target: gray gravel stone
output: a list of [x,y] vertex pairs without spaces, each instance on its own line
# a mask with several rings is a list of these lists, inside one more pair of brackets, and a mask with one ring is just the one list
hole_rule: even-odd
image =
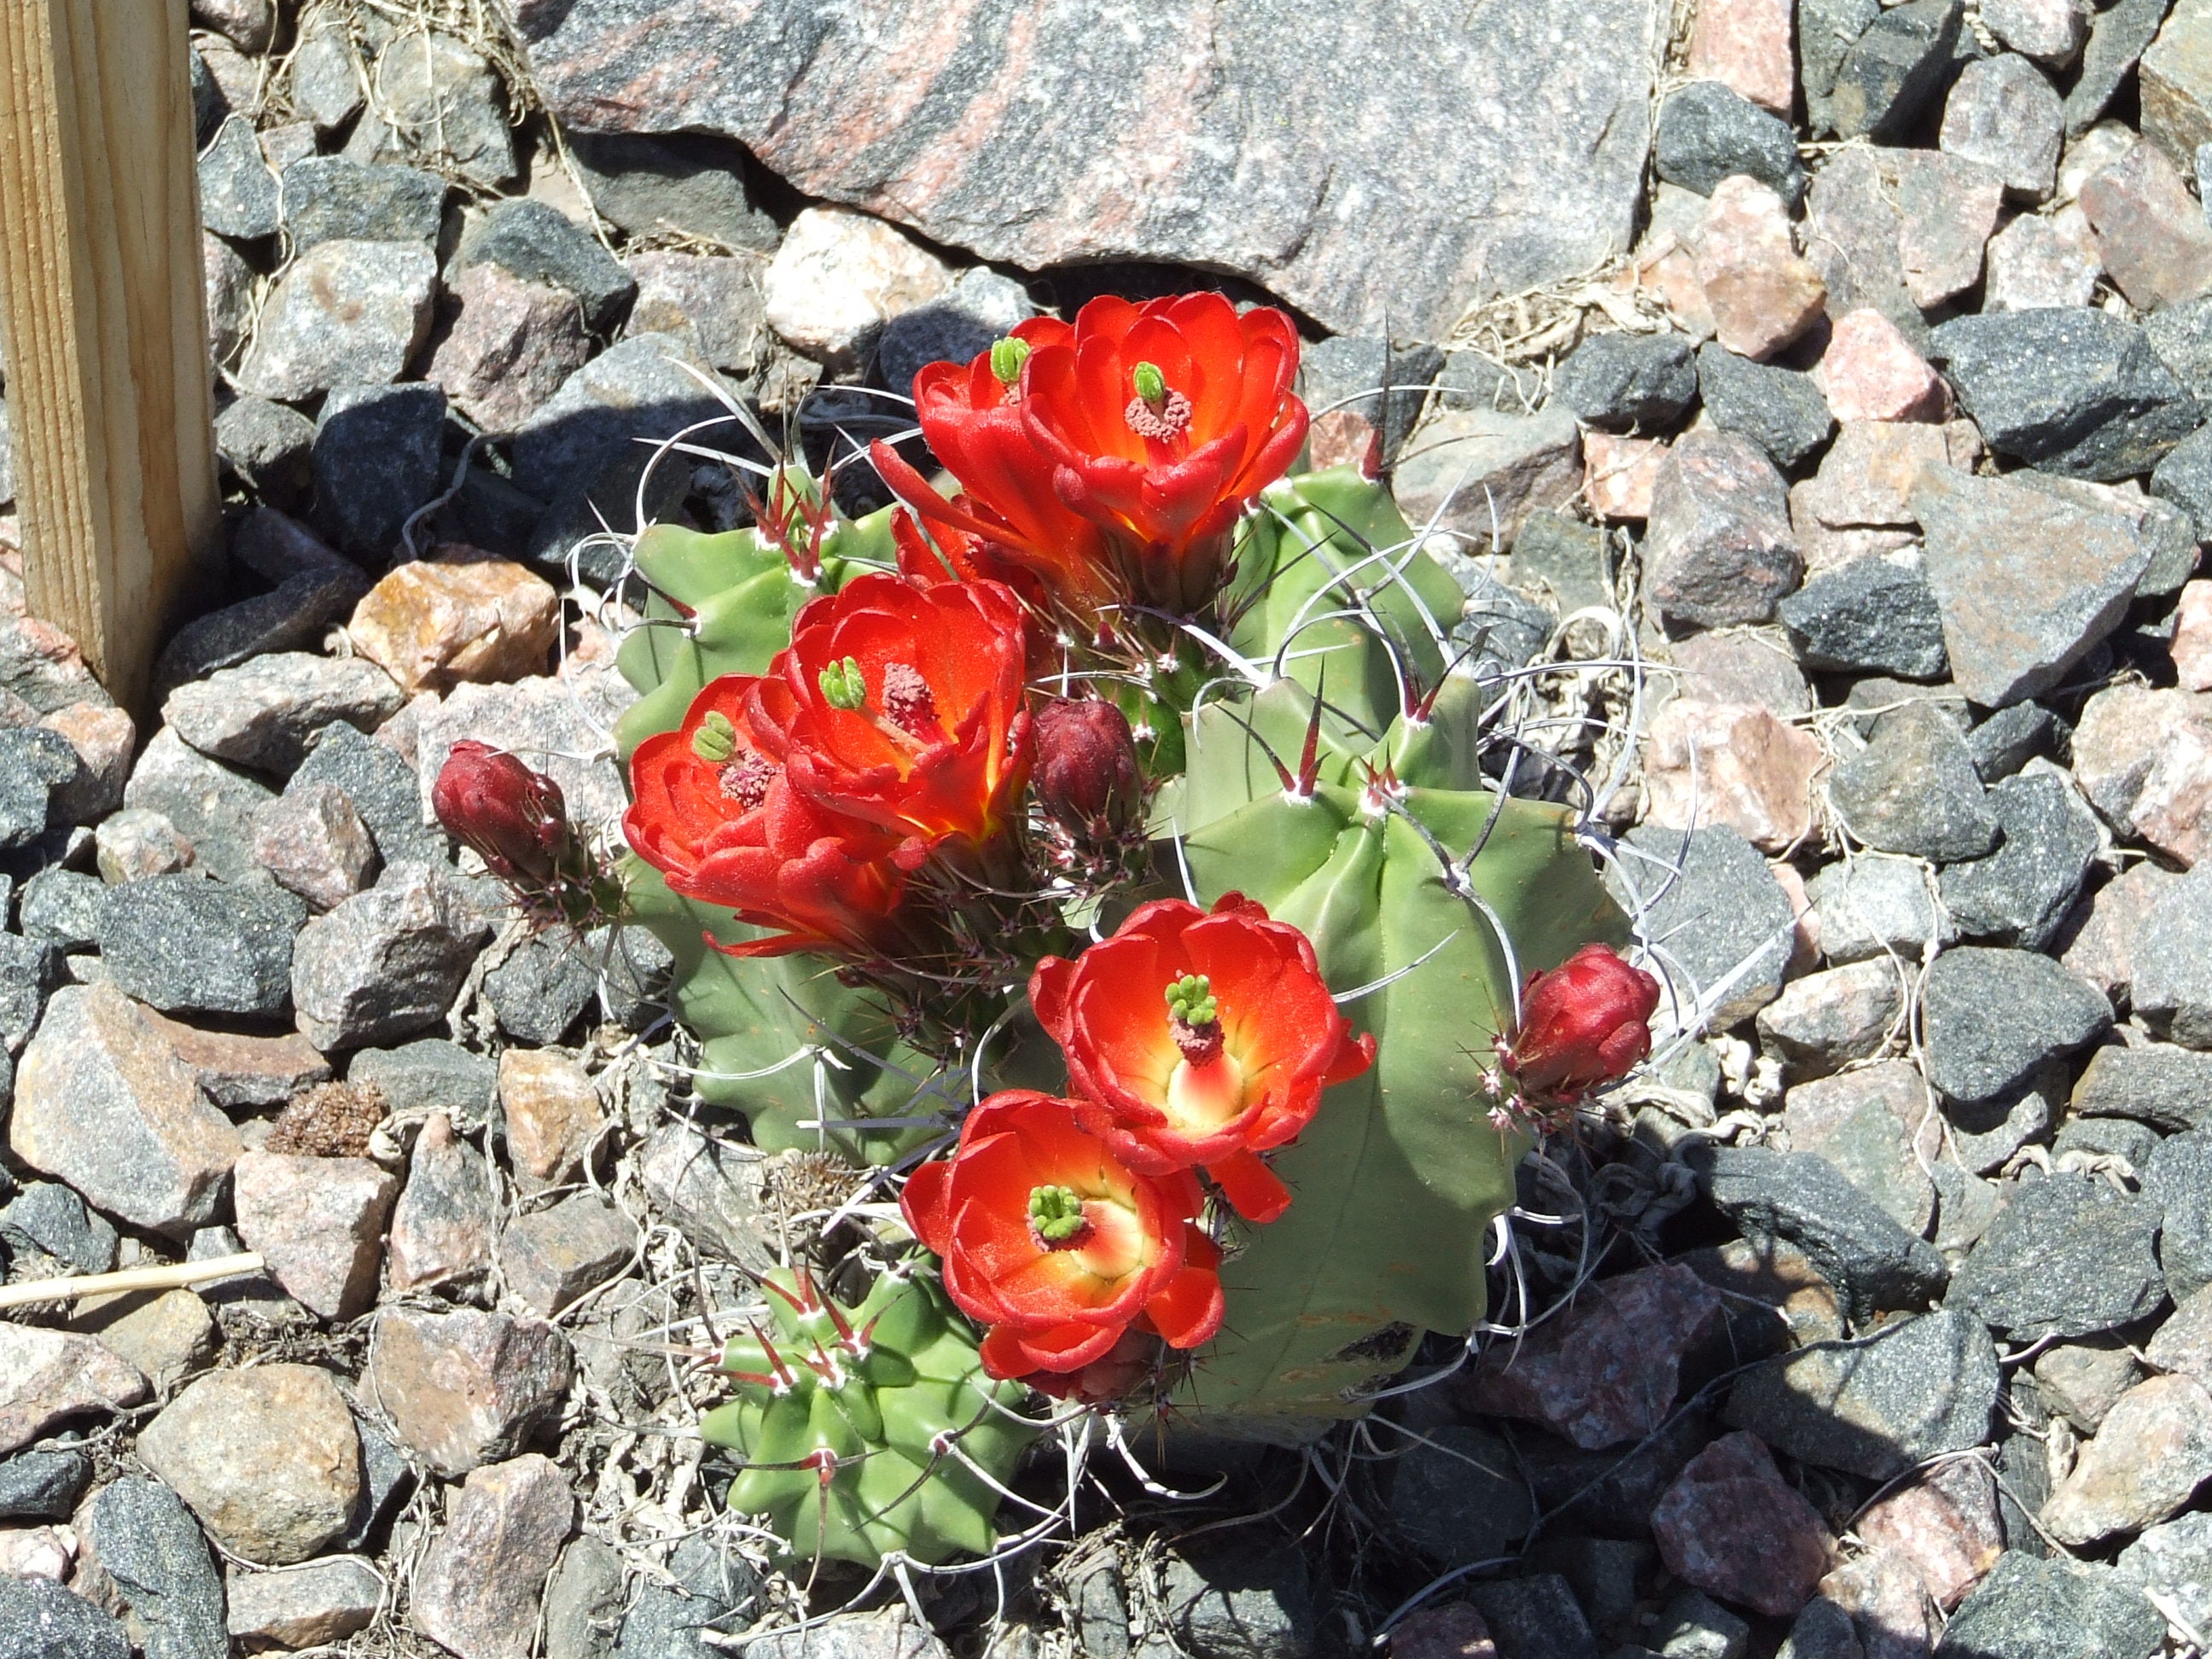
[[1711,824],[1689,832],[1643,824],[1625,838],[1642,856],[1615,864],[1607,878],[1615,895],[1632,914],[1641,909],[1644,936],[1666,942],[1661,967],[1673,984],[1673,1000],[1662,1002],[1659,1020],[1687,1027],[1702,1017],[1718,1030],[1749,1017],[1779,994],[1794,942],[1794,908],[1759,854],[1735,830]]
[[1864,854],[1821,870],[1808,884],[1808,895],[1820,915],[1822,954],[1833,964],[1860,961],[1894,951],[1910,960],[1917,960],[1929,944],[1948,945],[1958,933],[1919,863],[1884,854]]
[[679,1121],[662,1125],[642,1144],[638,1157],[639,1175],[657,1203],[696,1248],[714,1258],[736,1261],[757,1270],[775,1264],[774,1218],[763,1215],[764,1160],[755,1148],[708,1138],[691,1124]]
[[744,182],[743,149],[726,140],[699,134],[578,133],[567,135],[569,152],[582,175],[596,210],[634,237],[679,231],[732,247],[772,253],[781,235],[775,220],[752,204]]
[[2003,830],[2003,841],[1990,856],[1949,866],[1941,874],[1942,901],[1966,937],[2043,951],[2051,948],[2075,903],[2100,844],[2097,818],[2065,776],[2054,767],[2001,780],[1990,789],[1988,799]]
[[1480,1613],[1500,1652],[1529,1656],[1529,1659],[1599,1659],[1599,1646],[1565,1577],[1555,1573],[1535,1573],[1526,1577],[1469,1584],[1467,1595]]
[[294,103],[321,131],[327,133],[344,125],[361,109],[362,70],[344,23],[334,18],[317,19],[301,31],[299,44],[291,59],[290,88]]
[[2089,1043],[2111,1025],[2111,1008],[2104,995],[2048,958],[2027,951],[1965,946],[1942,954],[1922,981],[1923,1037],[1928,1080],[1948,1097],[1967,1103],[1994,1100],[2027,1079],[2039,1064]]
[[648,1582],[621,1625],[620,1659],[718,1659],[723,1650],[701,1638],[702,1631],[726,1632],[758,1617],[762,1579],[749,1563],[705,1538],[694,1537],[678,1547],[668,1565],[675,1588]]
[[2204,866],[2164,890],[2152,904],[2131,943],[2133,976],[2130,994],[2134,1012],[2157,1033],[2192,1048],[2212,1049],[2212,866]]
[[[876,374],[886,388],[902,396],[910,394],[913,377],[926,362],[940,360],[967,362],[1036,311],[1035,305],[1020,283],[983,266],[965,271],[945,296],[899,314],[886,322],[876,349]],[[1410,395],[1413,413],[1417,414],[1426,382]],[[1441,362],[1441,352],[1426,348],[1433,361]]]
[[1961,28],[1964,0],[1911,0],[1877,16],[1843,54],[1815,123],[1844,139],[1864,135],[1881,143],[1897,143],[1940,90],[1949,76]]
[[1933,1659],[2058,1659],[2058,1656],[2098,1656],[2098,1659],[2149,1659],[2161,1649],[2166,1620],[2134,1588],[2118,1580],[2110,1567],[2041,1559],[2015,1549],[2008,1551],[1955,1611]]
[[575,295],[593,331],[611,331],[636,294],[636,283],[623,267],[585,228],[548,204],[525,198],[498,202],[464,235],[456,258],[462,266],[479,263],[496,264],[525,281],[550,283]]
[[341,720],[367,732],[397,713],[406,698],[387,673],[365,658],[334,658],[295,652],[264,654],[178,688],[164,702],[162,713],[167,724],[193,747],[215,758],[265,772],[288,775],[304,757],[316,732]]
[[283,171],[284,228],[295,255],[324,242],[342,240],[434,245],[439,240],[448,185],[435,173],[404,166],[368,166],[339,156],[318,155],[295,161]]
[[1752,1431],[1776,1448],[1802,1461],[1878,1480],[1888,1479],[1926,1458],[1979,1444],[1987,1438],[2001,1389],[1996,1352],[1986,1328],[1966,1315],[1944,1310],[1887,1324],[1871,1336],[1852,1342],[1825,1343],[1769,1360],[1741,1377],[1730,1393],[1723,1418],[1733,1427]]
[[124,1628],[115,1619],[60,1584],[48,1580],[0,1577],[0,1659],[129,1659],[133,1647]]
[[617,1275],[630,1260],[638,1238],[635,1224],[599,1198],[580,1194],[514,1220],[501,1235],[498,1254],[507,1292],[523,1307],[549,1320],[566,1310],[580,1297]]
[[50,1257],[67,1269],[85,1274],[112,1272],[117,1264],[119,1239],[116,1230],[106,1218],[89,1211],[80,1195],[61,1182],[29,1182],[0,1212],[0,1243],[16,1256],[29,1252]]
[[2114,1578],[2159,1595],[2171,1601],[2184,1618],[2201,1631],[2212,1619],[2212,1514],[2194,1513],[2145,1529],[2119,1555],[2114,1569]]
[[129,1605],[134,1620],[143,1627],[145,1659],[226,1659],[229,1648],[222,1580],[197,1522],[174,1493],[158,1481],[127,1475],[99,1492],[78,1522],[83,1540]]
[[28,940],[17,934],[0,933],[0,1052],[13,1053],[21,1049],[37,1024],[46,994],[62,976],[62,951],[51,943]]
[[281,1017],[289,1003],[295,939],[307,917],[306,906],[274,885],[241,888],[189,872],[135,881],[110,890],[102,907],[99,929],[101,954],[109,979],[119,990],[167,1014],[208,1013],[263,1018]]
[[544,1659],[609,1659],[624,1614],[623,1565],[620,1554],[586,1534],[570,1542],[548,1583],[544,1603]]
[[443,390],[428,383],[396,386],[347,384],[333,389],[321,410],[313,457],[319,521],[343,550],[379,558],[391,555],[407,519],[446,487],[440,455],[447,407]]
[[0,1461],[0,1519],[23,1521],[67,1520],[92,1480],[94,1467],[91,1453],[79,1446],[58,1442],[40,1444]]
[[35,726],[0,729],[0,851],[33,846],[54,826],[55,799],[80,786],[84,766],[74,748],[58,733]]
[[1982,164],[1999,173],[2014,198],[2036,204],[2047,198],[2053,189],[2063,133],[2063,106],[2060,96],[2043,73],[2024,57],[2007,53],[1967,65],[1953,88],[1946,106],[1940,142],[1943,151]]
[[306,504],[312,482],[310,459],[316,427],[307,417],[287,405],[251,396],[238,398],[216,417],[215,430],[218,453],[264,501],[289,513]]
[[1601,530],[1545,509],[1530,512],[1524,522],[1511,556],[1510,575],[1514,587],[1540,600],[1559,616],[1594,605],[1609,605],[1612,600],[1613,562],[1606,537]]
[[1926,1241],[1910,1234],[1826,1159],[1811,1153],[1784,1153],[1762,1147],[1697,1146],[1684,1154],[1715,1204],[1753,1242],[1778,1237],[1796,1245],[1837,1289],[1856,1318],[1864,1319],[1879,1310],[1924,1305],[1940,1294],[1948,1275],[1941,1257]]
[[252,855],[252,815],[274,795],[266,786],[191,750],[173,732],[165,727],[156,732],[142,750],[125,789],[125,806],[162,815],[191,842],[198,866],[224,881],[246,884],[257,878],[258,868]]
[[404,758],[389,746],[343,723],[325,727],[286,786],[288,794],[331,784],[342,791],[368,829],[384,863],[444,863],[447,855],[443,835],[423,823],[421,792],[416,775]]
[[1945,862],[1984,855],[1996,848],[2001,831],[1959,726],[1937,708],[1921,702],[1881,716],[1869,747],[1836,764],[1828,780],[1829,798],[1856,840],[1879,850]]
[[2066,129],[2069,139],[2086,132],[2103,114],[2155,35],[2174,0],[2117,0],[2094,18],[2078,76],[2065,101]]
[[[674,334],[703,361],[730,374],[750,376],[773,368],[777,347],[765,320],[761,260],[749,257],[712,257],[670,252],[629,254],[626,263],[640,288],[624,328],[625,335]],[[891,359],[879,355],[879,367],[888,384],[895,371]],[[920,347],[910,336],[902,344]]]
[[252,122],[237,115],[225,121],[198,161],[202,222],[207,229],[228,237],[249,240],[276,235],[281,222],[279,187],[276,177],[270,172]]
[[253,394],[280,400],[303,399],[342,386],[386,384],[399,379],[428,333],[436,284],[437,265],[431,250],[410,242],[335,240],[319,243],[295,259],[264,303],[252,344],[238,372],[239,385]]
[[1445,1566],[1459,1566],[1504,1554],[1526,1536],[1534,1516],[1526,1485],[1513,1477],[1512,1449],[1487,1428],[1455,1424],[1429,1431],[1435,1446],[1409,1444],[1393,1473],[1390,1503],[1396,1529],[1419,1551]]
[[412,1034],[443,1018],[489,928],[456,890],[449,874],[423,865],[388,866],[374,888],[349,898],[307,925],[294,951],[291,989],[301,1030],[323,1050],[355,1048]]
[[1800,660],[1813,669],[1887,672],[1911,679],[1939,679],[1948,672],[1942,621],[1934,594],[1920,568],[1877,558],[1863,558],[1815,577],[1778,605],[1777,613],[1798,646]]
[[2160,307],[2144,319],[2142,330],[2155,353],[2189,392],[2201,402],[2212,401],[2212,295]]
[[2160,1137],[2149,1126],[2124,1118],[2085,1117],[2069,1121],[2051,1143],[2052,1157],[2060,1158],[2070,1152],[2080,1152],[2091,1156],[2112,1156],[2122,1158],[2132,1168],[2140,1169],[2158,1144]]
[[536,935],[520,945],[484,978],[483,991],[501,1029],[518,1040],[538,1047],[557,1042],[583,1013],[597,989],[598,975],[589,943],[561,928]]
[[1553,394],[1587,424],[1609,429],[1664,427],[1680,417],[1697,398],[1698,380],[1688,341],[1681,335],[1615,333],[1594,336],[1577,347],[1556,371]]
[[2110,1115],[2136,1120],[2168,1134],[2212,1126],[2212,1055],[2170,1044],[2148,1042],[2104,1046],[2094,1051],[2071,1094],[2071,1109],[2081,1116]]
[[345,149],[349,157],[368,163],[422,158],[489,191],[507,186],[518,173],[514,138],[498,76],[483,56],[452,33],[416,28],[399,34],[381,48],[372,72],[378,97],[353,132]]
[[[1380,434],[1382,464],[1390,467],[1420,414],[1445,360],[1443,352],[1425,344],[1397,345],[1376,337],[1341,336],[1312,344],[1301,354],[1301,393],[1317,418],[1326,410],[1340,410]],[[894,319],[887,326],[878,364],[888,364],[891,344],[910,317],[926,315],[934,306]],[[884,369],[887,385],[898,386],[887,365]],[[956,296],[969,278],[963,276]]]
[[2169,1293],[2179,1302],[2189,1297],[2212,1282],[2212,1133],[2199,1129],[2162,1140],[2140,1170],[2144,1199],[2163,1209],[2158,1245],[2159,1259]]
[[1987,786],[2020,771],[2031,758],[2049,754],[2055,741],[2056,720],[2051,711],[2034,702],[2019,702],[2001,708],[1975,726],[1967,734],[1967,744],[1977,774]]
[[1935,329],[1931,337],[1934,356],[1988,445],[2000,453],[2071,477],[2109,481],[2146,471],[2199,423],[2197,402],[2154,351],[2143,332],[2120,319],[2086,307],[2002,312],[1958,318]]
[[1807,374],[1737,356],[1714,342],[1698,348],[1697,363],[1700,395],[1706,412],[1717,428],[1748,438],[1782,470],[1794,469],[1817,452],[1835,431],[1835,422],[1821,389]]
[[1993,1224],[1954,1277],[1947,1304],[1969,1312],[2013,1340],[2029,1342],[2047,1335],[2079,1336],[2124,1325],[2157,1311],[2167,1296],[2154,1245],[2160,1225],[2160,1206],[2153,1197],[2120,1193],[2096,1176],[2057,1174],[2043,1181],[2015,1185]]
[[1865,1659],[1864,1650],[1850,1615],[1832,1600],[1817,1595],[1800,1611],[1778,1654],[1778,1659]]
[[2199,542],[2212,538],[2212,428],[2204,428],[2185,439],[2160,460],[2151,476],[2150,489],[2156,496],[2176,506],[2187,514]]
[[1999,479],[1975,477],[1946,468],[1923,471],[1911,495],[1911,509],[1924,531],[1924,569],[1939,607],[1955,684],[1971,701],[1996,708],[2037,695],[2056,684],[2122,622],[2152,559],[2152,548],[2128,519]]
[[289,651],[319,643],[330,625],[346,617],[370,585],[358,567],[336,559],[330,565],[291,574],[272,590],[198,617],[176,631],[155,662],[155,685],[160,695],[218,670],[235,666],[263,653]]
[[1804,191],[1805,178],[1790,125],[1717,81],[1693,82],[1669,96],[1661,107],[1654,139],[1654,165],[1661,179],[1708,197],[1723,178],[1747,173],[1771,187],[1794,209]]
[[393,1115],[404,1116],[438,1111],[447,1113],[459,1128],[471,1132],[484,1126],[496,1096],[497,1066],[489,1057],[471,1053],[445,1038],[423,1037],[396,1048],[363,1048],[354,1054],[348,1073],[349,1080],[376,1087]]
[[1673,623],[1707,628],[1767,620],[1779,599],[1796,589],[1802,577],[1803,564],[1790,520],[1784,483],[1763,451],[1747,439],[1722,431],[1687,433],[1671,447],[1656,471],[1644,548],[1649,597]]

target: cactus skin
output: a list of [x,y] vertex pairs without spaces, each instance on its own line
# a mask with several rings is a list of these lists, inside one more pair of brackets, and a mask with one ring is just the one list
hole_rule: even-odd
[[[1325,720],[1312,799],[1288,799],[1267,750],[1293,768],[1305,742],[1312,693],[1285,678],[1237,710],[1207,707],[1189,723],[1190,775],[1172,807],[1200,902],[1238,889],[1310,934],[1326,980],[1339,993],[1421,965],[1344,1011],[1379,1040],[1377,1064],[1363,1077],[1330,1090],[1312,1127],[1273,1165],[1296,1196],[1286,1214],[1265,1228],[1245,1229],[1222,1274],[1229,1307],[1224,1334],[1200,1355],[1176,1402],[1184,1414],[1277,1419],[1278,1426],[1360,1415],[1359,1387],[1402,1364],[1422,1330],[1462,1332],[1483,1316],[1487,1224],[1513,1203],[1513,1169],[1529,1141],[1491,1124],[1492,1041],[1510,1022],[1514,973],[1554,966],[1587,942],[1625,943],[1627,931],[1563,807],[1498,797],[1482,784],[1475,737],[1480,690],[1464,678],[1449,680],[1425,725],[1396,719],[1371,751],[1332,740]],[[1513,966],[1480,910],[1448,890],[1424,829],[1457,860],[1483,842],[1467,876],[1513,941]],[[1368,811],[1362,761],[1389,763],[1404,788],[1399,811]]]
[[[746,1464],[728,1490],[728,1507],[763,1519],[800,1560],[819,1555],[872,1566],[894,1548],[928,1565],[958,1553],[989,1553],[1000,1494],[956,1457],[933,1450],[940,1436],[957,1432],[961,1451],[1003,1486],[1036,1431],[1011,1416],[1028,1391],[1018,1382],[994,1382],[983,1374],[974,1340],[934,1279],[882,1274],[860,1304],[831,1313],[825,1291],[781,1268],[765,1275],[774,1359],[754,1334],[732,1338],[722,1358],[724,1370],[789,1380],[781,1386],[741,1380],[737,1398],[709,1412],[700,1425],[705,1441],[735,1452]],[[837,1459],[825,1488],[821,1468],[804,1462],[825,1449]],[[812,1358],[837,1374],[835,1387],[806,1362]]]

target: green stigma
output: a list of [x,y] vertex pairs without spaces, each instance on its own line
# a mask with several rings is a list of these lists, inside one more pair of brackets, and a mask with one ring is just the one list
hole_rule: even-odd
[[1081,1198],[1071,1188],[1058,1185],[1042,1185],[1032,1188],[1028,1199],[1028,1214],[1034,1231],[1045,1242],[1057,1244],[1072,1239],[1087,1226]]
[[1210,980],[1206,975],[1186,975],[1169,983],[1165,995],[1170,1018],[1184,1026],[1196,1028],[1213,1025],[1218,1021],[1218,1003],[1211,992]]
[[1170,392],[1164,373],[1158,366],[1149,362],[1139,362],[1133,369],[1133,381],[1136,396],[1148,406],[1157,410],[1164,405]]
[[867,698],[866,682],[856,659],[849,656],[823,669],[818,678],[818,684],[823,697],[834,708],[856,712],[865,707]]
[[1029,343],[1019,338],[1010,336],[998,339],[991,348],[990,359],[993,374],[1002,385],[1012,386],[1018,381],[1024,367],[1032,350]]
[[733,722],[719,710],[707,714],[690,739],[694,754],[708,763],[719,766],[729,761],[737,750],[737,732]]

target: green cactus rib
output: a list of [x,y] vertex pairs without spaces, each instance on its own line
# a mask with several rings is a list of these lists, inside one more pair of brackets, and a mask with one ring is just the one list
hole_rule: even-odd
[[783,1269],[766,1274],[769,1324],[727,1343],[722,1369],[753,1380],[739,1380],[737,1396],[702,1419],[702,1437],[743,1461],[726,1497],[729,1508],[763,1519],[797,1559],[821,1556],[873,1566],[894,1549],[929,1565],[959,1553],[988,1554],[1000,1492],[1037,1429],[1012,1414],[1027,1393],[1018,1382],[993,1381],[982,1371],[974,1337],[933,1279],[883,1273],[857,1307],[834,1307],[823,1291]]
[[[1512,1170],[1528,1142],[1489,1121],[1493,1041],[1511,1018],[1514,974],[1555,965],[1585,942],[1625,942],[1626,928],[1561,807],[1496,797],[1474,769],[1474,687],[1451,681],[1425,726],[1397,721],[1368,759],[1390,759],[1403,791],[1388,809],[1367,792],[1358,756],[1323,738],[1319,781],[1310,800],[1287,797],[1267,753],[1296,759],[1313,703],[1310,692],[1285,679],[1239,710],[1208,708],[1191,723],[1193,770],[1176,809],[1192,878],[1203,902],[1237,888],[1310,934],[1326,980],[1340,992],[1401,975],[1346,1007],[1347,1017],[1378,1038],[1377,1062],[1364,1076],[1328,1091],[1313,1126],[1273,1164],[1295,1199],[1274,1224],[1242,1231],[1222,1271],[1228,1306],[1224,1334],[1199,1354],[1177,1405],[1192,1413],[1325,1419],[1358,1415],[1360,1385],[1401,1364],[1421,1330],[1463,1331],[1484,1314],[1486,1227],[1513,1200]],[[1449,885],[1439,848],[1461,863],[1466,890],[1483,899],[1491,915]]]

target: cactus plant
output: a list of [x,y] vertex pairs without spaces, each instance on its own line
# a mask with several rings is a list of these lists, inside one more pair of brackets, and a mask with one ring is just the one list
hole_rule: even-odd
[[728,1342],[720,1368],[738,1380],[738,1397],[706,1414],[700,1429],[706,1441],[736,1453],[744,1464],[728,1490],[729,1508],[767,1520],[793,1556],[840,1559],[871,1566],[894,1548],[922,1563],[939,1563],[957,1552],[987,1554],[994,1544],[992,1520],[1018,1455],[1038,1431],[1013,1413],[1026,1390],[983,1375],[975,1343],[933,1279],[884,1273],[857,1306],[842,1307],[805,1273],[774,1270],[762,1280],[769,1320]]

